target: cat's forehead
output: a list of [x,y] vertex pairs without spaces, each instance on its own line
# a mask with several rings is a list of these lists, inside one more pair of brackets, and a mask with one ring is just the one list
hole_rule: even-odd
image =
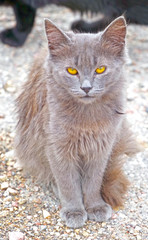
[[94,46],[100,42],[101,34],[101,33],[96,34],[90,33],[71,33],[71,32],[68,34],[73,44],[76,44],[74,45],[79,46],[79,49],[83,49],[87,50],[94,47]]
[[84,34],[80,33],[74,34],[75,33],[69,35],[69,36],[71,40],[71,49],[72,53],[71,55],[76,66],[86,67],[90,68],[95,65],[96,65],[98,60],[99,54],[100,50],[99,52],[100,36],[102,35],[98,34],[90,34],[88,33]]

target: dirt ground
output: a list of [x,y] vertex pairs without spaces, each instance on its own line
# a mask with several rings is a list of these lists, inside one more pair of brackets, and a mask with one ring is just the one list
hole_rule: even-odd
[[[80,17],[79,13],[74,14],[69,9],[52,5],[38,10],[38,12],[35,25],[24,46],[20,48],[12,48],[0,42],[0,189],[0,240],[11,239],[18,239],[11,237],[11,233],[18,232],[23,233],[26,239],[46,240],[50,239],[54,240],[59,239],[87,239],[110,240],[114,239],[135,240],[144,240],[148,239],[148,175],[147,171],[148,167],[148,73],[148,26],[132,25],[128,26],[127,42],[129,51],[129,61],[125,68],[128,80],[127,89],[127,117],[138,140],[146,150],[133,158],[128,160],[125,165],[125,170],[131,182],[129,193],[127,194],[124,208],[115,210],[111,220],[107,222],[99,223],[88,221],[83,228],[73,230],[66,227],[59,216],[59,203],[50,190],[33,182],[31,178],[27,179],[23,177],[21,169],[17,168],[15,161],[15,157],[13,145],[13,141],[15,133],[16,118],[14,112],[14,101],[20,90],[20,86],[27,79],[28,73],[34,58],[42,46],[47,46],[44,30],[43,18],[48,17],[64,30],[68,30],[72,22]],[[13,13],[11,8],[0,7],[0,31],[15,24]]]

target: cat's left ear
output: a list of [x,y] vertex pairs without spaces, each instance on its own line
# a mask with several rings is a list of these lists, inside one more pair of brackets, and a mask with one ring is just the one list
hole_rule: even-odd
[[122,16],[120,17],[119,17],[110,23],[110,25],[104,30],[102,35],[101,38],[101,44],[105,51],[106,50],[107,50],[112,53],[116,55],[122,55],[124,48],[125,44],[126,30],[126,22],[124,17]]
[[57,56],[55,55],[59,54],[61,47],[70,43],[70,40],[68,36],[53,23],[49,19],[45,19],[45,30],[48,42],[48,47],[49,45],[50,52],[52,56]]

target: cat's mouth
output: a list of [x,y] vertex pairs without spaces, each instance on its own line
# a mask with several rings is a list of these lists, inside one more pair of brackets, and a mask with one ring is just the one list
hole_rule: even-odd
[[102,89],[98,89],[100,90],[97,90],[94,92],[91,91],[87,93],[82,92],[74,90],[71,91],[72,95],[73,95],[79,99],[79,100],[84,102],[87,103],[94,101],[100,94],[102,91]]
[[93,94],[91,92],[89,95],[89,93],[80,97],[80,98],[83,102],[90,103],[94,101],[94,100],[98,98],[103,91],[101,89],[100,91],[96,91],[98,92]]
[[86,96],[82,96],[81,98],[94,98],[94,96],[84,95]]
[[80,100],[85,103],[90,103],[94,101],[95,99],[95,97],[93,96],[86,95],[81,97],[80,96]]
[[100,95],[102,92],[103,94],[103,90],[105,89],[101,88],[99,89],[98,89],[92,92],[93,91],[91,91],[87,93],[85,94],[87,95],[83,95],[82,98],[89,99],[94,99]]
[[91,98],[91,96],[87,95],[82,97],[86,98]]

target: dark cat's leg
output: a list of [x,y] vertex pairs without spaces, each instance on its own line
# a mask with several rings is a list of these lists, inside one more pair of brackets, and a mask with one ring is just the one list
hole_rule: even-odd
[[1,5],[5,4],[5,0],[0,0],[0,5]]
[[111,206],[104,201],[101,195],[101,189],[102,181],[104,173],[105,165],[105,161],[96,161],[98,160],[90,162],[89,167],[83,179],[82,187],[84,196],[84,205],[86,210],[88,214],[88,218],[91,220],[94,220],[99,222],[106,221],[112,216],[112,211]]
[[[76,167],[73,162],[73,160],[66,156],[64,157],[59,156],[57,153],[62,151],[63,150],[59,151],[56,150],[56,156],[55,158],[52,154],[52,158],[50,155],[50,159],[49,159],[52,172],[55,179],[62,208],[61,207],[60,215],[63,221],[65,221],[65,222],[68,227],[77,228],[83,226],[85,222],[87,219],[87,214],[84,208],[83,201],[81,186],[80,176],[78,171]],[[49,154],[49,149],[48,151],[48,156]]]
[[19,1],[13,5],[14,12],[16,17],[16,21],[17,21],[16,25],[14,28],[8,29],[5,30],[0,33],[0,37],[2,42],[11,46],[18,47],[23,45],[29,33],[31,32],[33,25],[35,17],[36,10],[31,7],[28,5],[24,4]]

